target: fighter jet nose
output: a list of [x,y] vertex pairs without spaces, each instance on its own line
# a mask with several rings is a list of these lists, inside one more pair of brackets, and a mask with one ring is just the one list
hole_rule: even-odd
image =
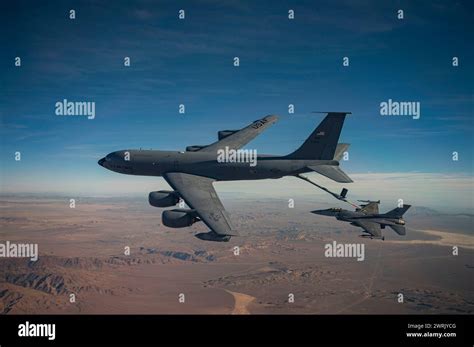
[[99,160],[98,163],[100,166],[103,166],[104,161],[105,163],[105,158],[103,158]]
[[330,209],[329,210],[325,209],[327,210],[314,210],[310,212],[316,214],[318,215],[329,216],[335,216],[335,212],[334,211]]

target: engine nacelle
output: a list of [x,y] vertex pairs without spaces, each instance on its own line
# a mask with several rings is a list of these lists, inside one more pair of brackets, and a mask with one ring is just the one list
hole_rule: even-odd
[[218,132],[218,140],[221,140],[235,133],[240,130],[223,130]]
[[176,192],[172,191],[160,190],[162,191],[157,191],[149,193],[149,204],[155,207],[168,207],[176,205],[179,201],[180,200],[179,196]]
[[187,146],[186,149],[187,152],[195,152],[200,150],[208,146],[202,145],[194,145],[192,146]]
[[162,221],[165,226],[173,228],[178,228],[189,227],[199,220],[193,214],[192,210],[182,209],[175,209],[163,211],[162,216]]

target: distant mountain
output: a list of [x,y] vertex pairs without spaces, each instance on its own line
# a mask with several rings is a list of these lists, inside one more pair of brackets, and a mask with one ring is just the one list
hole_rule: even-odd
[[444,214],[437,210],[431,208],[419,206],[412,206],[406,213],[411,215],[426,216],[438,216]]
[[408,210],[407,214],[421,216],[459,216],[474,217],[474,214],[470,213],[449,213],[441,212],[437,210],[431,208],[420,206],[413,206]]

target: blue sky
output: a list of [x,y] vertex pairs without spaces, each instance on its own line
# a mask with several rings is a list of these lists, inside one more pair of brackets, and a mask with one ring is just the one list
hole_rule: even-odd
[[[351,143],[350,160],[342,165],[348,173],[428,173],[473,176],[473,3],[467,1],[227,1],[202,0],[198,1],[98,1],[18,1],[4,2],[0,12],[2,29],[0,60],[0,93],[2,189],[38,186],[39,190],[53,190],[56,183],[66,190],[70,181],[76,189],[85,190],[91,182],[104,184],[115,174],[102,169],[95,162],[110,151],[126,148],[182,149],[187,145],[212,143],[216,138],[218,130],[239,128],[267,114],[279,114],[282,120],[249,145],[261,153],[286,154],[298,147],[323,117],[310,111],[351,111],[340,140]],[[55,116],[54,104],[62,99],[96,102],[96,118]],[[421,102],[421,117],[416,121],[408,116],[380,116],[379,103],[388,100]],[[177,106],[182,103],[186,105],[186,115],[179,115]],[[14,162],[14,151],[22,152],[22,162]],[[287,20],[288,9],[295,9],[295,20]],[[178,20],[179,9],[186,10],[186,20]],[[131,57],[131,67],[123,67],[124,56]],[[16,55],[22,58],[22,67],[13,66]],[[295,105],[296,113],[290,116],[287,111],[290,103]],[[69,20],[69,9],[76,9],[76,20]],[[452,161],[452,151],[459,151],[459,162]],[[345,55],[350,59],[350,67],[341,66]],[[397,19],[397,9],[404,10],[404,20]],[[234,56],[240,57],[240,67],[233,67]],[[453,56],[459,57],[459,67],[452,67]]]

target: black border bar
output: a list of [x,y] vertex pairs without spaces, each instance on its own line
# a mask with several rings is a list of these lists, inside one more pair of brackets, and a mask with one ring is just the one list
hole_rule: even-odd
[[[425,345],[473,345],[474,320],[472,315],[281,315],[59,315],[2,315],[0,319],[0,346],[23,344],[31,345],[36,344],[48,345],[67,344],[127,344],[131,345],[148,344],[240,344],[245,343],[268,344],[330,344]],[[18,337],[19,325],[26,322],[40,324],[55,324],[55,340],[51,341],[46,337]],[[407,332],[455,332],[457,337],[407,337]],[[408,324],[431,325],[431,329],[421,329],[408,328]],[[452,327],[444,329],[434,328],[438,324],[447,324]]]

